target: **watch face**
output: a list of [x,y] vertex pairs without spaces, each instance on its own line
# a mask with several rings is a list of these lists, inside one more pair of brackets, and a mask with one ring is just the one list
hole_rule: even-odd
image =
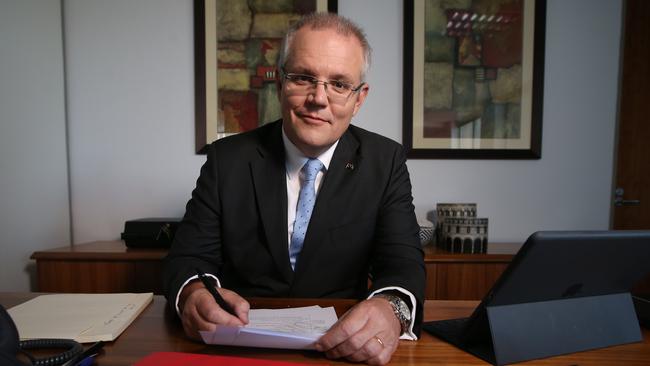
[[388,300],[391,305],[396,316],[400,323],[403,333],[408,329],[411,318],[411,314],[410,310],[406,304],[404,300],[397,296],[390,294],[379,294],[378,297],[382,297]]
[[405,316],[405,317],[409,322],[411,319],[411,313],[406,305],[402,303],[401,311]]
[[402,332],[406,331],[408,327],[410,320],[411,315],[408,308],[402,299],[398,297],[394,297],[391,302],[393,306],[396,315],[400,323]]
[[409,310],[407,306],[401,301],[400,302],[400,312],[404,318],[408,321],[410,321],[411,315]]
[[391,302],[395,310],[399,312],[402,316],[406,318],[410,318],[410,312],[408,307],[404,301],[400,298],[396,296],[392,299],[392,301]]

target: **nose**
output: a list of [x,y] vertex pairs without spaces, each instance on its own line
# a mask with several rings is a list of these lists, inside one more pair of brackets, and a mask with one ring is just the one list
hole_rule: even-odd
[[313,88],[310,94],[308,99],[314,104],[319,105],[328,105],[328,99],[326,87],[325,83],[317,83]]

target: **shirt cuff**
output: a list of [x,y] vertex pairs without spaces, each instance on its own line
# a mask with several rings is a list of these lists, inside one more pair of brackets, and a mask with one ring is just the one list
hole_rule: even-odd
[[[198,279],[198,275],[194,275],[186,280],[182,285],[179,290],[176,296],[175,301],[175,308],[176,312],[179,317],[181,316],[179,308],[179,301],[180,295],[187,284],[192,281],[196,279]],[[209,273],[205,275],[212,277],[216,282],[217,287],[221,287],[219,279],[215,276]]]
[[411,340],[418,340],[417,336],[414,334],[413,329],[417,307],[417,303],[413,294],[405,289],[400,287],[390,286],[376,290],[369,295],[367,299],[369,299],[379,293],[391,290],[396,290],[403,294],[408,296],[411,302],[412,307],[411,312],[411,319],[406,331],[402,335],[401,333],[400,339]]

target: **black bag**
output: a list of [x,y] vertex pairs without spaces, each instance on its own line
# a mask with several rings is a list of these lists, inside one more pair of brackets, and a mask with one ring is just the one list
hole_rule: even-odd
[[124,240],[127,247],[136,248],[170,248],[175,233],[181,219],[176,218],[143,218],[126,221],[124,231],[121,235],[121,239]]

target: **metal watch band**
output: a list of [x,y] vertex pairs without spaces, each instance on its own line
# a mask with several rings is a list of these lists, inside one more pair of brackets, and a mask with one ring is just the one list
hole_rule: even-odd
[[408,330],[410,324],[411,318],[411,313],[409,308],[405,302],[400,297],[395,295],[379,293],[373,297],[380,297],[388,300],[391,305],[396,316],[399,321],[401,328],[401,332],[402,334]]

